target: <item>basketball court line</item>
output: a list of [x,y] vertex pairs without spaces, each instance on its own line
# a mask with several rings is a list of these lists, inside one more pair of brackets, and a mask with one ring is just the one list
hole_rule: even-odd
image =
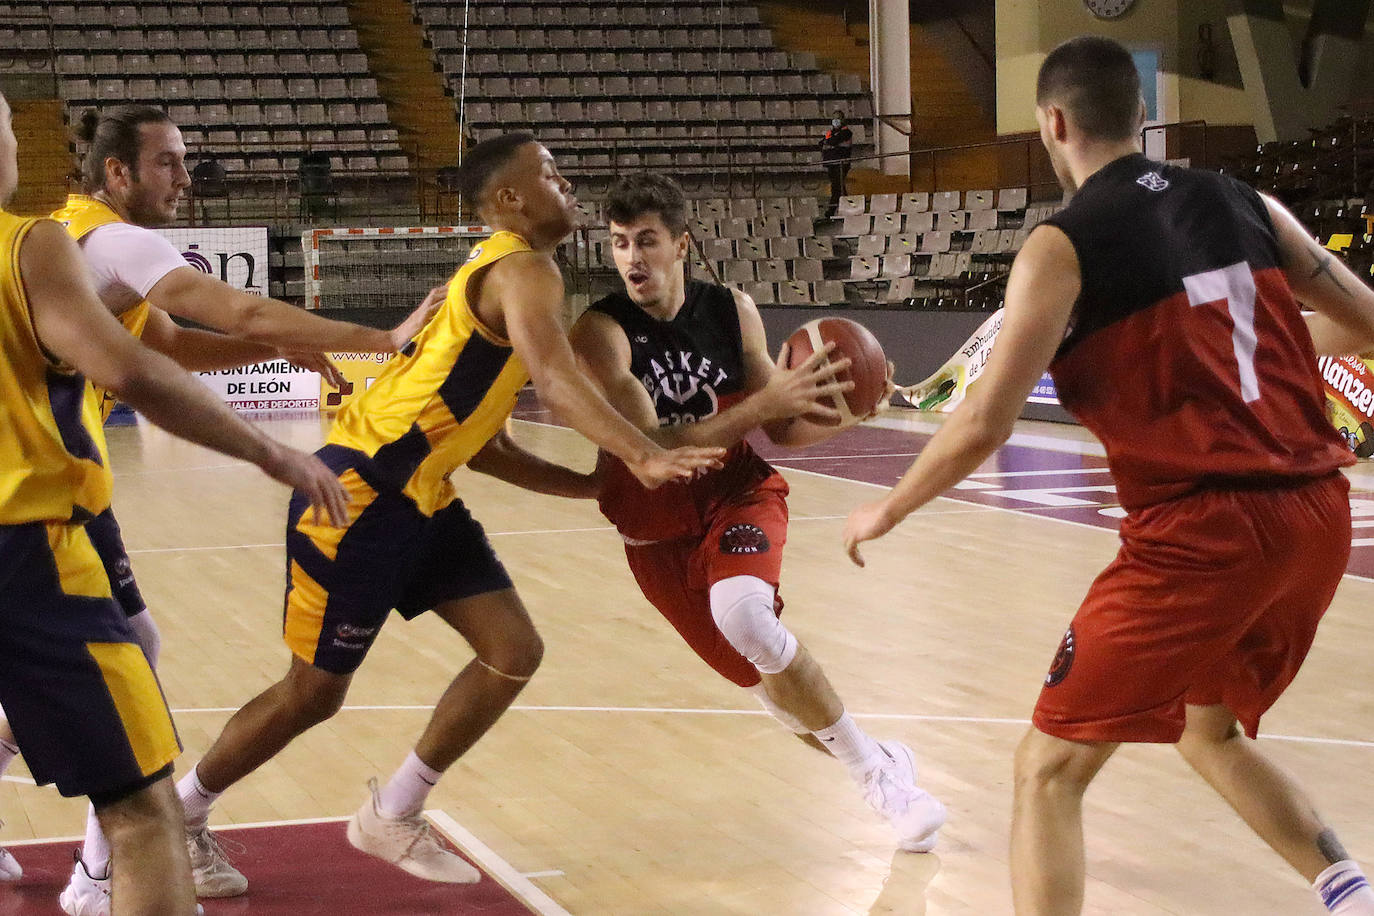
[[[609,706],[537,705],[512,705],[510,711],[580,713],[769,717],[770,713],[760,709]],[[850,711],[854,718],[892,721],[996,725],[1031,725],[1030,719],[1009,717],[943,715],[905,713],[871,713]],[[1368,740],[1270,734],[1261,734],[1259,738],[1298,743],[1357,747],[1374,749],[1374,740]],[[433,704],[342,705],[339,712],[432,712]],[[173,715],[202,714],[231,714],[238,711],[238,707],[184,707],[171,709]],[[262,824],[233,825],[237,827],[274,826],[274,821]]]
[[433,809],[423,812],[433,825],[453,843],[457,848],[482,867],[482,869],[539,916],[572,916],[569,912],[532,883],[527,875],[521,873],[499,856],[493,850],[441,809]]

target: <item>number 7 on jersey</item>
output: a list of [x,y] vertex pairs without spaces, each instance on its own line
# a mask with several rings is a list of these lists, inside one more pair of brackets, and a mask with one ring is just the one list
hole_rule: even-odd
[[1234,353],[1238,364],[1241,393],[1244,401],[1249,404],[1260,399],[1260,395],[1255,366],[1255,355],[1257,344],[1255,323],[1256,285],[1249,263],[1241,262],[1226,267],[1185,277],[1183,281],[1191,307],[1197,307],[1219,302],[1233,321],[1232,341]]

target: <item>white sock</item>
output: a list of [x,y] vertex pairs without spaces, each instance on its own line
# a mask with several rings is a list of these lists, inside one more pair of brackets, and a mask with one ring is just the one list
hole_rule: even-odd
[[1347,859],[1332,865],[1318,876],[1312,886],[1317,895],[1328,911],[1339,916],[1374,916],[1374,892],[1360,866],[1352,860]]
[[199,826],[204,825],[208,819],[209,810],[222,793],[208,791],[199,780],[197,771],[194,767],[188,774],[178,781],[176,788],[184,809],[187,824]]
[[81,853],[81,858],[89,876],[98,880],[108,878],[111,853],[110,847],[96,815],[94,807],[89,806],[85,837]]
[[855,780],[861,782],[868,773],[883,763],[885,758],[876,741],[865,733],[846,711],[833,725],[813,733],[833,755],[843,763]]
[[19,753],[19,748],[12,742],[4,739],[0,739],[0,775],[5,772]]
[[415,814],[421,810],[428,795],[443,774],[433,769],[421,761],[413,750],[379,793],[378,804],[381,814],[391,818],[399,818]]

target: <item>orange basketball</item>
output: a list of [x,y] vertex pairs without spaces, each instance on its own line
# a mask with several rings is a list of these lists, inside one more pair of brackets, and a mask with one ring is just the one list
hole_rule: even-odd
[[[869,330],[852,320],[835,317],[814,319],[799,328],[788,338],[788,368],[793,368],[805,361],[816,350],[833,341],[836,345],[829,355],[831,359],[850,358],[851,366],[835,376],[842,381],[852,381],[856,387],[843,396],[843,403],[835,403],[842,415],[839,425],[852,425],[873,412],[885,394],[887,382],[887,361],[881,345]],[[808,418],[825,425],[835,425],[834,421]]]

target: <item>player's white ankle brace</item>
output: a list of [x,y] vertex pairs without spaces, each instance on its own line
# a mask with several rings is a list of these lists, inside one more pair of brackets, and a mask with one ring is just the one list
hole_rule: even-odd
[[509,674],[500,670],[479,657],[474,658],[480,666],[500,678],[511,681],[524,683],[530,681],[534,675],[517,675]]
[[710,602],[713,618],[728,642],[763,674],[776,674],[785,670],[795,657],[798,646],[796,638],[785,627],[774,612],[775,589],[770,584],[754,576],[736,576],[716,582],[710,589]]

